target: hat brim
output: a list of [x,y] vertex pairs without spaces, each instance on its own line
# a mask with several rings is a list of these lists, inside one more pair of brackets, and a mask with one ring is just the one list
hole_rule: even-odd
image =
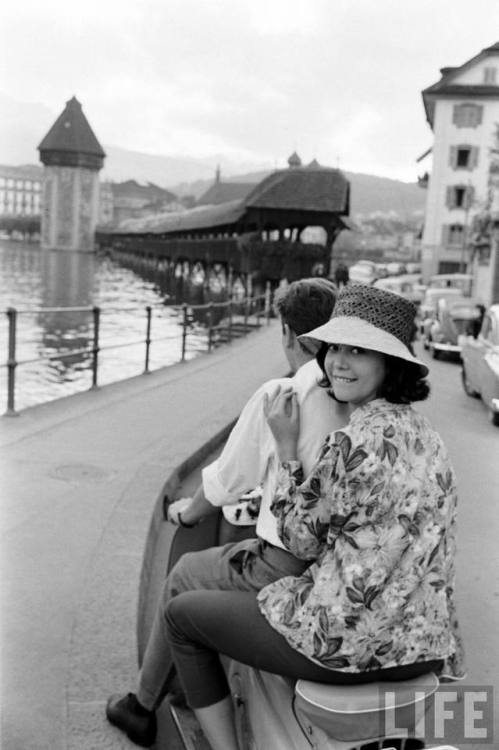
[[427,377],[429,369],[427,365],[412,355],[408,348],[395,336],[377,327],[361,318],[350,316],[339,316],[332,318],[325,324],[303,335],[303,338],[308,338],[331,344],[341,344],[351,346],[357,346],[375,351],[401,359],[419,367],[421,376]]

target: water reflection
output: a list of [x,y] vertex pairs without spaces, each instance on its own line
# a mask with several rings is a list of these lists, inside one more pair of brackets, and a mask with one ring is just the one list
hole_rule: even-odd
[[[150,370],[179,361],[181,352],[180,316],[177,310],[165,305],[165,294],[157,283],[142,278],[131,269],[121,267],[110,259],[88,254],[41,250],[38,245],[0,240],[0,297],[3,309],[14,307],[19,310],[17,340],[17,361],[36,360],[28,364],[18,365],[16,373],[16,405],[18,409],[87,389],[91,384],[91,354],[85,350],[91,347],[94,335],[92,310],[62,311],[53,308],[99,306],[101,310],[100,333],[99,381],[101,385],[139,374],[145,369],[146,305],[153,307],[151,336],[162,341],[153,341],[150,358]],[[190,336],[187,359],[206,349],[204,336],[195,330]],[[7,361],[7,317],[0,328],[0,365]],[[0,413],[4,412],[6,401],[6,367],[0,369]],[[35,312],[42,308],[50,308],[47,312]],[[116,347],[106,351],[107,346]]]

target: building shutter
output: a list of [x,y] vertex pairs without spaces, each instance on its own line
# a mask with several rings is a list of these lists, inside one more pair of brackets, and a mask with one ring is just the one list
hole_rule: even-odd
[[455,208],[455,188],[452,186],[448,186],[446,189],[446,206],[450,209]]
[[470,185],[468,185],[466,189],[465,202],[465,208],[469,209],[470,208],[471,208],[475,199],[475,187]]
[[454,169],[456,169],[457,165],[457,147],[455,146],[451,146],[450,149],[450,155],[449,162],[450,166]]
[[470,170],[475,168],[478,164],[478,158],[479,148],[475,146],[471,147],[471,151],[470,155],[469,166]]

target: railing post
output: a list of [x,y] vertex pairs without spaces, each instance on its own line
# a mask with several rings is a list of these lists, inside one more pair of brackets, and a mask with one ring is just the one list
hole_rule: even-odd
[[187,328],[187,304],[183,302],[182,306],[183,314],[183,319],[182,342],[182,346],[181,361],[184,362],[185,360],[186,350]]
[[214,302],[210,301],[208,307],[208,352],[211,352],[213,344],[212,336],[213,334],[213,303]]
[[146,337],[145,344],[146,342],[145,365],[144,374],[149,374],[149,357],[150,353],[151,333],[151,314],[152,310],[151,306],[146,306],[147,323],[146,332]]
[[267,281],[265,291],[265,316],[267,321],[267,325],[271,324],[270,323],[271,307],[271,288],[270,281]]
[[92,384],[91,388],[93,389],[98,387],[97,383],[98,379],[98,364],[99,342],[100,316],[100,308],[96,306],[92,307],[93,321],[93,343],[92,352],[93,356],[92,365]]
[[244,310],[244,331],[246,334],[248,327],[249,310],[250,302],[250,297],[248,296],[247,295],[244,301],[245,305]]
[[230,298],[228,304],[228,342],[230,343],[232,340],[232,323],[233,325],[232,316],[232,298]]
[[18,416],[18,412],[15,411],[15,373],[17,364],[16,357],[16,340],[17,318],[17,310],[14,308],[8,308],[6,312],[8,319],[9,334],[8,335],[8,357],[7,361],[8,379],[7,406],[6,416]]

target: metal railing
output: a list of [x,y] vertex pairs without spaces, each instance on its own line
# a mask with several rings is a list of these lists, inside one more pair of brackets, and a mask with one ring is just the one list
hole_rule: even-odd
[[[202,329],[206,332],[206,348],[209,353],[216,347],[224,343],[230,343],[234,338],[262,325],[262,319],[269,323],[271,314],[271,297],[270,288],[268,284],[265,293],[261,295],[199,305],[192,305],[185,303],[179,306],[167,306],[181,315],[180,332],[173,335],[151,338],[152,305],[139,308],[111,308],[116,312],[127,312],[146,309],[146,338],[101,346],[100,342],[101,322],[101,312],[109,312],[110,308],[103,310],[98,306],[88,307],[58,307],[23,310],[9,308],[5,311],[8,319],[8,350],[7,361],[0,366],[7,369],[7,409],[4,416],[18,416],[15,406],[16,388],[16,371],[18,367],[36,362],[46,362],[87,354],[91,355],[90,367],[92,374],[90,389],[98,388],[99,358],[100,352],[145,343],[144,374],[150,373],[150,356],[152,343],[180,338],[181,347],[179,361],[185,363],[188,347],[188,337],[192,332],[193,322],[202,315],[206,324],[197,329],[197,336]],[[73,313],[75,312],[92,312],[92,340],[90,346],[66,352],[59,352],[42,357],[37,357],[17,361],[17,330],[18,316],[25,314],[56,313]]]

